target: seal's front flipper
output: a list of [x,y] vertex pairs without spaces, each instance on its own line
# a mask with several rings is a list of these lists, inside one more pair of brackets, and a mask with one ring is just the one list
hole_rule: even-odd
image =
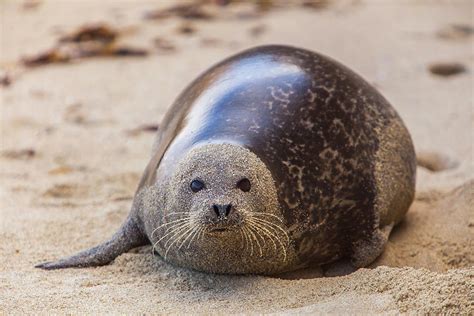
[[140,229],[133,218],[129,217],[125,223],[121,227],[112,237],[111,239],[97,246],[87,250],[85,250],[73,256],[65,258],[52,262],[47,262],[36,265],[35,267],[47,270],[67,268],[73,268],[99,266],[108,264],[121,254],[133,248],[147,244],[150,242]]

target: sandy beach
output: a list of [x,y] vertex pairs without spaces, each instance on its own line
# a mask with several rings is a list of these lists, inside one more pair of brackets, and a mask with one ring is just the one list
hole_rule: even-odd
[[[193,313],[216,314],[240,313],[311,314],[472,314],[474,310],[474,173],[473,54],[474,22],[472,1],[393,1],[387,0],[319,1],[312,6],[302,4],[258,7],[249,4],[207,5],[204,12],[163,14],[163,10],[177,4],[173,1],[0,1],[0,314],[75,313],[180,314]],[[382,256],[369,267],[342,276],[327,276],[319,267],[275,277],[210,275],[173,266],[152,255],[150,246],[134,249],[104,267],[47,271],[33,268],[37,263],[58,258],[102,242],[116,230],[129,212],[136,187],[149,158],[155,132],[166,110],[185,86],[207,68],[226,57],[248,48],[265,44],[286,44],[313,50],[334,58],[360,74],[379,90],[397,110],[411,133],[419,160],[416,198],[403,222],[394,230]],[[102,25],[114,46],[77,47],[70,35],[86,25]]]

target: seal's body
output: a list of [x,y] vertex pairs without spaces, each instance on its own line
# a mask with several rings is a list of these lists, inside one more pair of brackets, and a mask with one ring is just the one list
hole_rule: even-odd
[[214,66],[190,84],[178,98],[163,120],[153,151],[153,155],[140,183],[129,218],[111,240],[97,247],[61,261],[39,265],[46,269],[106,264],[128,249],[151,242],[155,251],[172,263],[204,271],[222,273],[277,273],[311,265],[321,265],[343,258],[350,258],[356,267],[368,265],[381,253],[391,228],[402,219],[414,198],[416,160],[410,136],[396,112],[378,92],[360,77],[342,65],[326,57],[306,50],[283,46],[264,46],[245,51]]

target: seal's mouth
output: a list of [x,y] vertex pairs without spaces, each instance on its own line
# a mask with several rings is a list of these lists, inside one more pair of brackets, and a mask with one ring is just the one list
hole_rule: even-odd
[[227,228],[215,228],[208,231],[211,233],[221,233],[231,230]]
[[[222,235],[228,233],[234,232],[239,229],[243,224],[243,219],[238,213],[234,211],[230,216],[215,216],[210,218],[206,218],[203,224],[205,225],[205,233],[209,234]],[[208,214],[213,214],[209,212]]]
[[238,229],[239,225],[234,224],[230,224],[218,223],[220,224],[216,224],[208,226],[206,230],[208,234],[214,234],[219,235],[227,233],[234,231]]

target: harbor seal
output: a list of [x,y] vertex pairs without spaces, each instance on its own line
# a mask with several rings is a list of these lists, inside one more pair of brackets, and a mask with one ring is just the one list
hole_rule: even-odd
[[349,259],[355,268],[367,266],[381,254],[391,229],[402,220],[414,198],[416,159],[411,138],[401,119],[386,99],[361,77],[331,58],[301,48],[274,45],[252,48],[226,59],[203,73],[184,90],[165,115],[156,138],[151,159],[137,189],[130,214],[119,230],[105,243],[58,261],[39,264],[38,268],[51,269],[105,265],[133,247],[151,244],[154,252],[175,265],[213,273],[246,274],[275,274],[309,266],[327,264],[340,259]]

